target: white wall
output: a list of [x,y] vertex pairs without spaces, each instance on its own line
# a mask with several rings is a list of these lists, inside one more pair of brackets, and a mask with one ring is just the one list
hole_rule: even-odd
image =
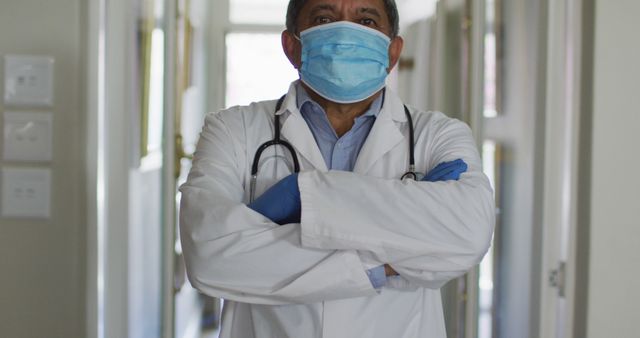
[[636,0],[595,0],[595,32],[592,153],[590,250],[587,323],[587,336],[591,338],[608,337],[627,338],[638,337],[638,321],[640,317],[640,245],[640,179],[637,172],[640,167],[640,69],[638,62],[640,58],[640,25],[636,17],[640,10],[640,3]]
[[[1,166],[31,166],[52,168],[51,218],[45,220],[32,220],[0,219],[0,337],[84,337],[85,307],[85,250],[84,149],[84,89],[83,18],[84,2],[80,0],[3,0],[0,4],[0,55],[19,54],[52,55],[55,59],[55,102],[53,110],[54,129],[53,138],[53,162],[40,165],[1,161]],[[10,108],[2,106],[0,99],[0,115]],[[0,79],[4,76],[4,69],[0,66]]]

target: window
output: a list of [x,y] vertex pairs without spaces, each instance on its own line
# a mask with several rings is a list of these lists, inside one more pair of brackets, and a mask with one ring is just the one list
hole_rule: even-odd
[[227,107],[235,105],[245,105],[255,101],[277,99],[286,93],[291,82],[298,78],[298,74],[285,55],[282,49],[280,36],[285,27],[285,22],[288,0],[229,0],[229,27],[225,36],[226,79],[225,84],[225,103]]
[[[495,318],[494,289],[495,267],[494,268],[496,254],[495,249],[495,241],[494,239],[492,245],[479,266],[479,274],[478,331],[478,338],[490,338],[495,336],[493,326]],[[496,205],[498,205],[498,190],[497,181],[499,181],[499,167],[501,159],[501,152],[500,145],[496,142],[492,140],[485,140],[482,147],[483,169],[488,178],[495,193]]]
[[261,24],[284,25],[288,0],[230,0],[230,22],[238,24]]
[[500,7],[500,0],[486,0],[486,20],[485,45],[485,87],[484,100],[485,104],[484,111],[484,117],[489,118],[497,117],[500,113],[501,87],[500,79],[501,73],[501,67],[500,50],[501,46]]
[[[496,217],[497,221],[495,229],[493,242],[488,252],[480,264],[479,269],[479,296],[478,338],[489,338],[497,336],[497,293],[498,289],[497,278],[499,268],[497,258],[502,253],[495,248],[501,234],[500,219],[500,193],[501,177],[500,173],[502,158],[502,148],[500,144],[492,140],[486,139],[482,147],[483,155],[483,168],[494,190],[497,213]],[[486,23],[484,40],[485,52],[484,115],[486,119],[497,118],[501,113],[501,93],[502,89],[501,76],[501,50],[502,40],[501,28],[501,0],[486,0],[485,5],[486,11],[485,15]]]
[[280,33],[227,33],[226,40],[227,59],[226,84],[226,106],[245,105],[255,101],[277,99],[286,93],[291,82],[298,78],[297,72],[287,59],[282,49],[280,39]]

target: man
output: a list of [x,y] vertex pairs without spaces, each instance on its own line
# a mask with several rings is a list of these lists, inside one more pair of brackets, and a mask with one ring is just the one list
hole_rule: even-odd
[[[384,86],[386,76],[398,60],[404,43],[398,35],[398,15],[394,0],[290,0],[287,16],[287,29],[282,35],[283,50],[301,76],[280,101],[260,102],[207,115],[188,181],[182,188],[181,235],[190,283],[207,295],[224,298],[221,337],[247,338],[256,337],[417,337],[446,338],[439,288],[447,281],[461,275],[481,260],[490,242],[494,214],[490,185],[481,171],[481,164],[469,127],[440,113],[407,110],[399,98]],[[290,142],[293,152],[280,145],[267,147],[254,164],[254,156],[264,142],[276,138]],[[427,173],[424,179],[410,167],[411,152],[415,157],[416,172]],[[292,174],[295,153],[301,170]],[[252,184],[252,169],[257,169],[257,180]]]

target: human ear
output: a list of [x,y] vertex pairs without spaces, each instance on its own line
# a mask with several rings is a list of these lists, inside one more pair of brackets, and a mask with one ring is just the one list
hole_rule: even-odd
[[391,71],[399,61],[403,48],[404,43],[403,39],[399,36],[396,36],[391,42],[389,48],[389,67],[386,72],[391,72]]
[[284,53],[287,57],[294,68],[299,69],[301,65],[301,47],[300,43],[293,34],[286,30],[281,33],[281,41]]

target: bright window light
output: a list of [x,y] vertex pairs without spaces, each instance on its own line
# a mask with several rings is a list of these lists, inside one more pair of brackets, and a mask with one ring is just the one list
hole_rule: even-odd
[[[489,338],[493,337],[493,315],[495,303],[493,303],[494,291],[494,246],[492,242],[491,247],[480,264],[479,269],[479,299],[478,338]],[[482,148],[483,170],[488,178],[493,189],[496,190],[497,171],[496,164],[498,160],[498,146],[496,142],[491,140],[485,140]]]
[[277,99],[287,93],[290,83],[298,78],[298,73],[288,60],[283,52],[279,33],[228,33],[226,39],[227,53],[226,96],[226,106],[245,105],[255,101]]
[[498,86],[497,43],[496,36],[497,24],[495,15],[496,9],[496,5],[495,0],[486,0],[486,23],[485,46],[485,73],[484,114],[484,118],[494,118],[498,116]]
[[149,103],[148,126],[151,127],[147,129],[148,137],[147,152],[150,153],[161,151],[162,147],[162,128],[152,128],[152,126],[162,126],[163,121],[164,101],[163,103],[164,91],[164,30],[156,28],[152,33],[152,44],[150,70],[149,93]]
[[284,26],[287,6],[289,1],[287,0],[230,0],[230,19],[232,23],[241,24],[274,24]]

